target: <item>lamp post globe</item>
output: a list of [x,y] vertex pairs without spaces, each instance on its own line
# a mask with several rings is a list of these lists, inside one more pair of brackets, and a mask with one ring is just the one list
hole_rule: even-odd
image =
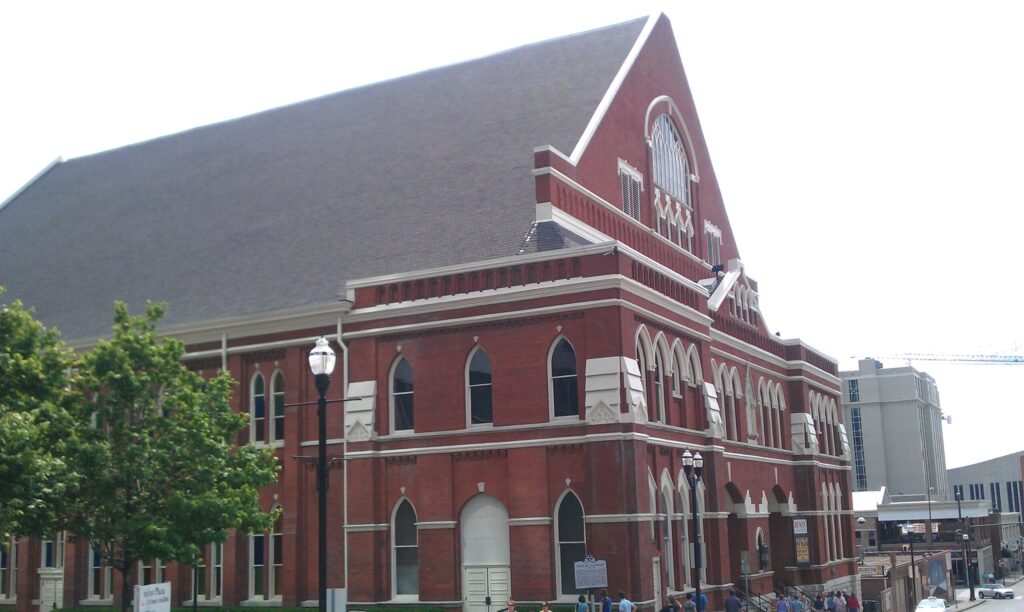
[[325,374],[329,376],[333,373],[336,361],[336,355],[325,338],[322,336],[316,340],[314,349],[310,352],[308,361],[312,372],[315,375]]

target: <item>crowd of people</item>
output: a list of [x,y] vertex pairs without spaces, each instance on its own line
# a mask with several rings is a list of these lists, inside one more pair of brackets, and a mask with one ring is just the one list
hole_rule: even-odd
[[[781,592],[776,594],[776,612],[860,612],[860,603],[854,594],[841,591],[823,591],[812,600],[803,592]],[[690,593],[686,593],[681,603],[675,595],[669,595],[666,604],[659,612],[707,612],[708,600],[704,593],[700,593],[699,598]],[[740,612],[743,608],[743,603],[736,590],[731,590],[724,602],[724,612]],[[623,591],[618,591],[617,612],[638,612],[637,607]],[[600,608],[599,612],[612,612],[614,602],[607,590],[602,590],[596,603]],[[589,604],[585,595],[579,595],[576,612],[589,612]],[[509,600],[506,612],[516,612],[516,601]],[[542,603],[540,612],[551,612],[549,602]]]

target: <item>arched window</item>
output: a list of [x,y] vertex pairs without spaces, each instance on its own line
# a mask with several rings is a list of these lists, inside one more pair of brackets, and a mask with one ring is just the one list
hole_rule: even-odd
[[690,165],[685,152],[683,141],[668,115],[661,115],[655,120],[651,134],[654,175],[654,183],[688,207],[692,208],[690,193]]
[[407,359],[401,357],[394,367],[392,372],[391,383],[392,425],[393,431],[414,430],[413,379],[413,371]]
[[416,523],[416,513],[409,500],[403,500],[395,512],[392,525],[392,554],[393,596],[418,596],[418,535]]
[[660,351],[656,350],[655,355],[655,364],[653,375],[654,379],[653,384],[655,397],[652,409],[651,420],[666,422],[665,407],[664,384],[663,376],[664,376],[663,360]]
[[285,401],[284,378],[282,373],[279,371],[274,374],[271,384],[271,392],[273,404],[272,437],[274,441],[284,440],[285,432]]
[[267,593],[267,598],[278,598],[282,596],[283,576],[283,554],[284,550],[283,541],[283,516],[279,516],[273,527],[269,543],[270,548],[269,555],[271,566],[269,576],[269,586]]
[[557,513],[556,533],[559,574],[560,578],[559,585],[560,594],[564,597],[585,592],[584,590],[575,588],[574,567],[575,562],[584,560],[586,556],[586,543],[583,507],[575,494],[568,492],[564,496],[558,506]]
[[672,519],[673,513],[671,488],[663,490],[659,499],[659,513],[663,513],[661,518],[663,525],[662,539],[661,544],[663,561],[667,580],[666,586],[670,589],[674,590],[676,572],[675,568],[674,537],[672,527]]
[[576,354],[571,344],[563,337],[555,345],[550,355],[550,372],[552,408],[554,417],[564,417],[579,416],[579,405]]
[[492,376],[490,360],[485,350],[478,347],[472,352],[467,369],[467,380],[468,390],[470,425],[487,424],[493,423],[492,391]]
[[256,443],[262,443],[265,439],[266,407],[265,384],[263,376],[259,373],[256,373],[252,380],[251,387],[250,407],[251,415],[251,442]]

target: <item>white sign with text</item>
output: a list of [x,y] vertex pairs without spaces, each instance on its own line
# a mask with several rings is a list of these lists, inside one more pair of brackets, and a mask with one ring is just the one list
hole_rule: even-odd
[[136,585],[134,589],[134,606],[133,608],[135,612],[170,612],[171,606],[171,583],[167,582],[163,583],[146,585]]

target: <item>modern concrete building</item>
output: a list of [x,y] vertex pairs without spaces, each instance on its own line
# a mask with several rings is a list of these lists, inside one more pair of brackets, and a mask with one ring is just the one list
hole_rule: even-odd
[[1024,461],[1024,452],[1018,452],[985,461],[948,470],[947,477],[952,490],[960,495],[962,500],[987,500],[992,511],[1017,513],[1021,512],[1021,503],[1024,492],[1022,485],[1022,461]]
[[881,362],[869,358],[860,360],[856,371],[841,372],[844,399],[843,422],[848,425],[854,465],[852,485],[855,491],[878,490],[885,486],[892,497],[898,500],[903,495],[927,495],[930,486],[933,499],[952,499],[948,483],[941,423],[943,419],[937,386],[932,377],[911,367],[884,368]]

